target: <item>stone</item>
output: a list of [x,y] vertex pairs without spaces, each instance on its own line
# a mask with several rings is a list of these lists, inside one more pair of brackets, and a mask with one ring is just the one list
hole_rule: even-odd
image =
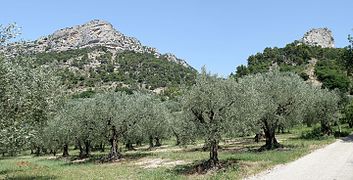
[[299,41],[307,45],[314,46],[320,46],[323,48],[334,48],[334,39],[332,33],[332,31],[327,28],[318,28],[314,29],[309,30],[311,31],[306,32],[302,39]]

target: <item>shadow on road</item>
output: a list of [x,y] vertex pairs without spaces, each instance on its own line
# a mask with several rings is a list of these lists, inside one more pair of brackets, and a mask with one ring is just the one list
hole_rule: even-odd
[[346,143],[352,143],[353,141],[353,134],[350,135],[340,139],[342,140],[342,141]]

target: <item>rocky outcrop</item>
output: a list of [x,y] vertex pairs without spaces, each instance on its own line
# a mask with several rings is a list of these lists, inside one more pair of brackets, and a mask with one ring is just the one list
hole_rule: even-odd
[[306,33],[305,34],[303,38],[300,41],[305,44],[312,46],[320,46],[323,48],[334,48],[334,38],[333,38],[331,30],[330,30],[327,28],[319,28],[315,29],[312,29]]
[[[36,53],[58,51],[64,51],[81,48],[102,46],[106,47],[114,54],[124,51],[132,51],[140,53],[150,53],[158,57],[162,56],[155,48],[144,46],[135,38],[126,36],[117,30],[108,22],[101,20],[93,20],[87,23],[67,28],[61,29],[48,36],[40,38],[34,41],[13,43],[1,48],[0,50],[6,54],[15,55],[22,53]],[[167,60],[180,64],[186,67],[190,66],[183,60],[177,58],[173,55],[168,53],[168,54],[163,55]]]
[[187,67],[189,66],[186,61],[178,58],[174,55],[170,53],[165,53],[167,54],[164,54],[161,56],[165,58],[169,61],[174,62],[182,65],[186,67]]

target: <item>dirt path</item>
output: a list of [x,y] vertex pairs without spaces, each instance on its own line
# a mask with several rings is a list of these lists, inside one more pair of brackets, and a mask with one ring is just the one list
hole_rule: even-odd
[[353,134],[347,137],[336,141],[336,142],[305,156],[293,162],[283,165],[277,166],[270,170],[248,178],[248,180],[353,180]]
[[309,63],[306,67],[306,72],[309,77],[308,81],[315,86],[321,86],[322,84],[317,78],[315,74],[315,67],[317,63],[318,60],[314,58],[313,57],[310,61],[309,59]]

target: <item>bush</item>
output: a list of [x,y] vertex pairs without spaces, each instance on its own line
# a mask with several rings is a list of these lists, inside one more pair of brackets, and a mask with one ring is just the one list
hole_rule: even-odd
[[321,129],[320,127],[316,127],[311,130],[312,131],[307,132],[303,132],[300,137],[302,139],[312,139],[319,140],[327,138],[329,136],[323,136],[322,132],[321,134]]

